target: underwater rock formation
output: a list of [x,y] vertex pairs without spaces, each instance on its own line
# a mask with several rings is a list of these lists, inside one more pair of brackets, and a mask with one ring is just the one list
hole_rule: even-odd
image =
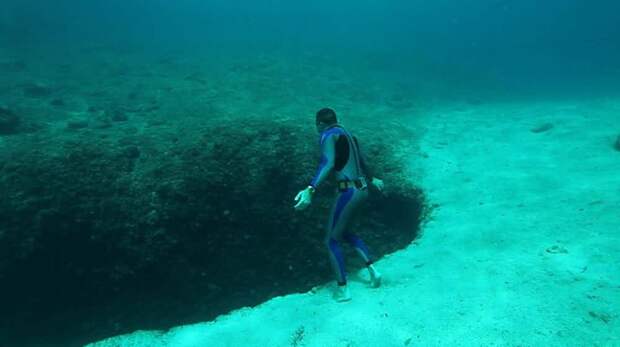
[[0,106],[0,135],[13,134],[17,132],[20,124],[20,118],[11,110],[7,108]]
[[[66,346],[70,336],[80,343],[137,329],[166,328],[175,325],[209,319],[235,308],[256,304],[276,295],[309,290],[313,286],[333,279],[324,244],[324,226],[336,186],[327,184],[318,191],[311,208],[300,213],[294,211],[292,197],[309,182],[317,163],[316,133],[291,121],[268,122],[255,120],[239,120],[235,124],[189,125],[184,128],[167,127],[149,135],[128,134],[118,130],[114,136],[91,136],[99,130],[89,128],[51,140],[24,139],[18,150],[4,155],[0,169],[0,273],[3,285],[0,305],[6,313],[0,320],[0,336],[49,342],[58,339]],[[422,212],[422,194],[402,173],[402,163],[396,158],[391,143],[376,143],[386,135],[380,127],[369,134],[358,134],[365,148],[374,148],[367,155],[390,188],[387,195],[375,194],[355,227],[378,256],[409,245],[416,235]],[[349,271],[364,265],[350,252]],[[66,332],[65,340],[58,331]]]
[[620,135],[618,135],[614,144],[614,148],[618,151],[620,151]]

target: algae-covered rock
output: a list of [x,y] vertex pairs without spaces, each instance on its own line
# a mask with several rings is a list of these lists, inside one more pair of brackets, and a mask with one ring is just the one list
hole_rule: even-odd
[[[6,313],[0,323],[15,334],[36,331],[39,337],[53,336],[59,328],[89,340],[139,329],[159,328],[212,318],[231,309],[256,304],[273,296],[307,290],[332,278],[324,244],[324,229],[336,187],[329,183],[319,189],[310,209],[298,213],[293,208],[293,196],[311,180],[319,159],[316,134],[312,126],[305,127],[292,120],[266,121],[247,119],[227,123],[193,124],[156,127],[148,133],[117,132],[100,137],[81,132],[66,132],[65,137],[44,140],[24,139],[20,149],[5,155],[0,172],[0,271],[5,295],[0,296],[0,305]],[[373,128],[374,137],[359,135],[368,157],[388,186],[388,195],[375,194],[352,228],[364,238],[377,256],[405,247],[414,239],[422,210],[421,193],[402,172],[403,164],[394,145],[403,146],[403,142],[377,143],[383,136],[407,139],[406,134],[385,134],[403,129]],[[350,270],[363,265],[351,251],[349,259]]]

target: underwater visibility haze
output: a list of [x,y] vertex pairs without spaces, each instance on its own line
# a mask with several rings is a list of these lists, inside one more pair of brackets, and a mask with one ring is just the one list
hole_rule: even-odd
[[5,0],[0,7],[0,346],[359,346],[609,346],[620,345],[620,215],[620,2],[607,0],[332,1],[114,0]]

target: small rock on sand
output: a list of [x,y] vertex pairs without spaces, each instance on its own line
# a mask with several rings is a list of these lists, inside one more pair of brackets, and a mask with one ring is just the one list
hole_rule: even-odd
[[606,324],[610,322],[612,318],[609,314],[601,312],[590,311],[588,312],[590,316],[603,322]]
[[551,123],[546,123],[539,125],[531,129],[530,131],[534,133],[540,133],[545,132],[552,129],[555,126]]
[[568,252],[564,247],[556,245],[555,245],[546,249],[547,254],[548,253],[557,254],[564,254],[568,253]]

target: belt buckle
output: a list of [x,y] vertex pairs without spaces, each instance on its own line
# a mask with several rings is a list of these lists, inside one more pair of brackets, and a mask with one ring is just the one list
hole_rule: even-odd
[[362,177],[364,176],[360,177],[354,181],[354,185],[360,190],[363,190],[367,188],[367,183],[364,177]]

